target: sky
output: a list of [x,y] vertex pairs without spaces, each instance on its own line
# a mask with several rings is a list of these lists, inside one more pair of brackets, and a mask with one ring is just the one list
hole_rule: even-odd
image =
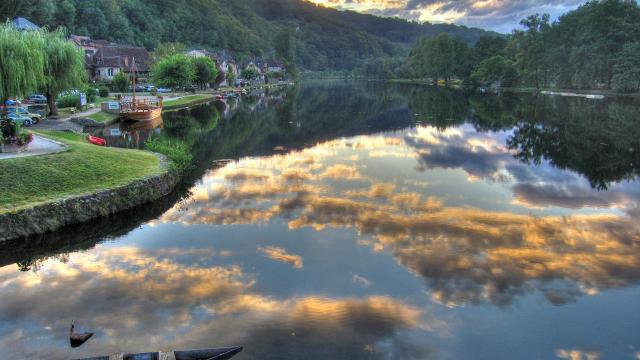
[[426,21],[437,23],[445,22],[497,31],[504,33],[508,33],[518,26],[519,21],[529,15],[537,13],[549,13],[553,19],[570,10],[574,9],[587,1],[581,0],[309,0],[314,3],[341,9],[346,9],[383,16],[400,17],[411,20]]

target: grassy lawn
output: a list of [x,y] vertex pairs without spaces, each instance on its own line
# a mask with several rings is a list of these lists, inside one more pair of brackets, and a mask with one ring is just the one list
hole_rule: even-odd
[[164,107],[172,107],[176,106],[187,105],[191,103],[201,101],[213,99],[215,97],[211,94],[199,94],[195,95],[192,95],[173,100],[168,100],[164,101]]
[[145,151],[100,147],[87,143],[84,136],[72,133],[52,131],[43,131],[41,134],[69,145],[69,150],[59,154],[0,160],[0,187],[4,190],[0,191],[0,212],[15,210],[38,203],[75,195],[116,187],[159,172],[159,160],[155,155]]
[[96,121],[96,122],[103,123],[109,122],[117,118],[119,114],[113,114],[101,111],[96,113],[95,113],[88,116],[87,117]]

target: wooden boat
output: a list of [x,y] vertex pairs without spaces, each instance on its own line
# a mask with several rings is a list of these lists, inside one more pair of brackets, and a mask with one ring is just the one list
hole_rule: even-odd
[[217,348],[194,350],[186,350],[166,352],[154,352],[130,354],[118,354],[107,356],[78,359],[76,360],[225,360],[230,359],[243,350],[239,345],[235,347]]
[[126,120],[135,121],[150,121],[161,116],[163,105],[163,99],[160,95],[155,100],[151,98],[139,99],[136,98],[136,73],[135,58],[132,59],[132,98],[130,99],[120,98],[120,117]]

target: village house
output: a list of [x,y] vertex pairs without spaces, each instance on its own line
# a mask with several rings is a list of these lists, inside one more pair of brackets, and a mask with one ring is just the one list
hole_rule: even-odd
[[274,60],[267,60],[264,62],[263,71],[265,73],[284,73],[285,69],[284,64],[278,61]]
[[152,63],[152,59],[147,50],[141,47],[136,47],[125,45],[115,44],[105,40],[95,40],[87,36],[71,35],[70,40],[83,50],[85,55],[85,67],[89,76],[92,81],[111,81],[115,75],[122,71],[128,74],[132,71],[133,61],[135,58],[136,69],[138,78],[144,79],[148,77]]
[[103,40],[94,40],[87,36],[71,35],[70,40],[74,42],[78,47],[82,48],[84,52],[86,57],[92,57],[96,53],[98,49],[105,46],[110,45],[110,42]]
[[92,80],[111,81],[115,75],[122,71],[128,74],[132,72],[135,59],[135,70],[139,79],[147,79],[152,65],[152,58],[146,49],[141,47],[135,47],[123,45],[108,45],[99,48],[91,58],[92,76]]
[[239,72],[238,67],[230,52],[224,50],[214,55],[214,59],[218,67],[225,75],[224,77],[225,79],[219,86],[234,86],[237,84],[228,84],[227,80],[227,74],[231,71],[235,79],[239,79]]

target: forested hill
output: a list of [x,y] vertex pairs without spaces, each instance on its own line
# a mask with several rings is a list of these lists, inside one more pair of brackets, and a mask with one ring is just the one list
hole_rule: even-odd
[[446,32],[471,45],[484,35],[491,34],[482,30],[443,24],[420,24],[397,19],[384,18],[320,7],[301,0],[43,0],[17,0],[0,3],[0,17],[5,18],[24,16],[36,23],[51,28],[65,26],[72,33],[118,42],[144,46],[151,50],[162,42],[182,42],[190,46],[197,46],[212,49],[229,49],[242,56],[269,55],[273,48],[277,35],[287,28],[294,29],[296,62],[303,68],[313,70],[338,69],[352,69],[364,60],[376,57],[405,56],[408,48],[421,35],[435,35]]

